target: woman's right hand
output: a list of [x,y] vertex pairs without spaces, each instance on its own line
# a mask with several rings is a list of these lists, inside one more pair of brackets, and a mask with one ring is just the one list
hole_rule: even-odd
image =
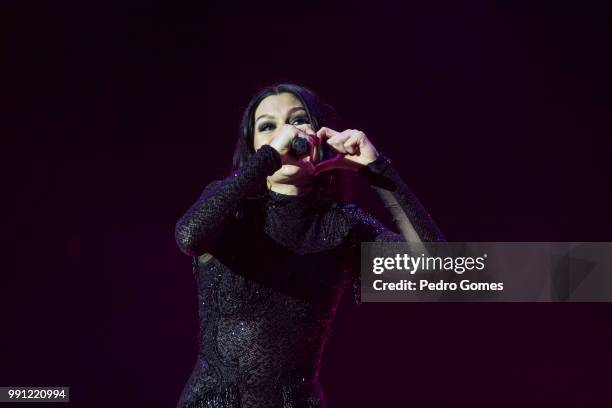
[[285,164],[290,161],[295,161],[295,158],[291,158],[291,143],[294,138],[299,137],[303,137],[308,139],[311,147],[315,147],[319,143],[315,133],[311,134],[291,124],[283,124],[280,129],[276,137],[270,142],[270,146],[276,149],[280,154],[282,163]]

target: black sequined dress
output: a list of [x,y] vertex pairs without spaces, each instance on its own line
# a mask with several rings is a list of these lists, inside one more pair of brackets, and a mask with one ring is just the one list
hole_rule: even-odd
[[225,178],[208,184],[199,198],[176,223],[176,240],[181,250],[192,258],[197,283],[199,306],[199,351],[195,367],[182,392],[177,407],[244,408],[325,408],[325,399],[317,378],[320,360],[340,296],[346,287],[359,286],[359,244],[363,241],[404,241],[408,218],[423,241],[444,241],[443,236],[425,210],[383,155],[358,171],[379,194],[393,216],[400,233],[391,232],[377,220],[354,204],[325,199],[317,188],[305,195],[291,196],[270,191],[265,197],[247,199],[252,189],[281,167],[280,154],[269,145],[263,145],[238,171]]

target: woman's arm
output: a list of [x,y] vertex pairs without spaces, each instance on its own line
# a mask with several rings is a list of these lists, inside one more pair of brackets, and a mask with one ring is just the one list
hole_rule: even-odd
[[270,145],[263,145],[240,169],[224,179],[211,182],[204,190],[197,201],[192,205],[178,221],[175,228],[175,239],[181,251],[189,256],[196,256],[209,251],[214,245],[227,223],[234,215],[240,202],[246,195],[269,175],[271,175],[281,167],[281,157],[278,151]]
[[370,241],[401,241],[410,242],[411,249],[426,250],[424,243],[433,241],[444,242],[445,238],[428,213],[392,166],[389,160],[378,152],[364,132],[352,128],[339,132],[329,128],[323,127],[317,131],[317,137],[338,153],[333,157],[317,164],[315,171],[318,173],[336,168],[356,170],[376,191],[393,216],[395,224],[401,233],[390,231],[379,221],[353,204],[345,204],[343,208],[349,222],[349,247],[352,260],[353,277],[357,285],[360,276],[359,265],[360,243]]
[[390,163],[389,159],[380,154],[376,160],[358,170],[359,174],[372,186],[391,213],[399,233],[390,230],[377,219],[367,212],[352,204],[348,207],[352,208],[354,224],[352,230],[352,255],[353,294],[356,305],[361,303],[360,289],[361,285],[360,266],[360,243],[376,241],[381,242],[409,242],[413,243],[430,242],[446,242],[446,239],[429,214]]
[[386,240],[417,242],[446,242],[445,237],[436,224],[429,213],[423,206],[392,165],[389,159],[381,153],[376,160],[359,169],[358,173],[372,186],[391,213],[396,226],[402,237],[395,236],[393,240],[389,238],[395,234],[385,230],[374,236],[374,241]]
[[[336,168],[355,170],[370,183],[392,214],[395,222],[405,241],[417,243],[427,241],[445,241],[444,237],[433,221],[430,216],[391,165],[389,159],[379,153],[365,133],[359,130],[349,129],[341,132],[325,127],[323,127],[316,132],[321,143],[325,143],[338,153],[335,156],[316,165],[315,172],[316,174]],[[361,218],[365,224],[372,224],[370,230],[380,231],[381,225],[364,214],[353,214]],[[371,241],[372,237],[365,237]]]

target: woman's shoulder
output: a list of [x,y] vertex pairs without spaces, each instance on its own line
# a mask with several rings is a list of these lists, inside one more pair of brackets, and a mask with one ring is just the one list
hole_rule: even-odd
[[201,196],[203,196],[209,194],[214,191],[218,188],[222,186],[224,179],[212,179],[204,185],[204,187],[201,191]]
[[343,200],[330,200],[331,207],[335,210],[341,212],[350,214],[356,212],[363,211],[361,207],[354,202],[342,199]]
[[[236,186],[233,182],[236,176],[236,172],[223,177],[219,178],[215,178],[209,181],[204,187],[201,194],[202,196],[207,195],[213,193],[217,193],[222,195],[226,193],[234,194]],[[257,187],[262,187],[259,185],[255,186],[250,186],[246,191],[246,198],[259,198],[262,196],[261,192],[257,191]]]
[[361,207],[355,203],[350,201],[342,200],[337,201],[333,201],[330,207],[333,213],[343,219],[351,225],[358,224],[366,219],[373,218],[370,214]]
[[354,202],[342,200],[335,203],[335,211],[339,214],[339,218],[346,224],[348,229],[357,232],[362,230],[373,231],[377,233],[383,232],[386,228],[383,223],[363,208]]

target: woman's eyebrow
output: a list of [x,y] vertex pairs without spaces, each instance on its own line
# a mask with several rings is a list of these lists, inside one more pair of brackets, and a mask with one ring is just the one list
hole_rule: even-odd
[[292,107],[287,113],[287,115],[289,115],[295,111],[302,110],[306,111],[306,109],[304,107],[300,106],[294,106],[296,107]]
[[269,114],[263,114],[261,115],[257,118],[256,118],[255,122],[256,122],[260,119],[266,117],[270,118],[274,118],[275,117]]
[[[294,112],[299,110],[303,110],[306,111],[306,109],[304,107],[300,106],[295,106],[288,110],[287,115],[289,115]],[[255,122],[256,122],[262,118],[266,117],[274,119],[273,118],[275,117],[273,115],[267,114],[263,114],[256,118]]]

